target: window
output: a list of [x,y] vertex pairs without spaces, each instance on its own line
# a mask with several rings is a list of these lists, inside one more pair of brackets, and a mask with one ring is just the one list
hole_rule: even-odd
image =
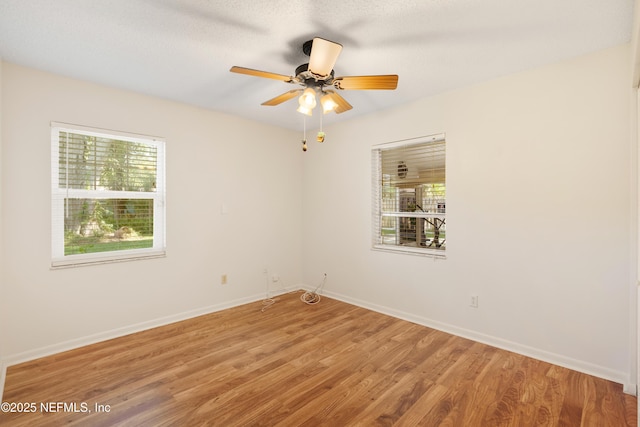
[[373,248],[378,249],[443,257],[446,249],[446,215],[445,144],[444,135],[436,135],[374,146],[372,151],[373,201]]
[[164,172],[165,166],[164,141],[157,138],[56,123],[52,123],[52,267],[59,267],[161,256],[165,255],[165,191]]

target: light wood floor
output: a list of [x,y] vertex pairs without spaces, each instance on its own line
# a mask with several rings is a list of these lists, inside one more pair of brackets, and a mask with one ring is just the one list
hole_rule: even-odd
[[[8,368],[3,400],[14,404],[37,403],[36,413],[0,413],[0,426],[88,425],[175,426],[213,425],[228,426],[375,426],[590,426],[636,426],[636,398],[622,393],[621,385],[326,298],[313,307],[302,303],[296,294],[287,294],[263,313],[261,303],[254,303],[70,351]],[[63,412],[44,413],[39,404],[47,404]],[[101,405],[110,412],[96,412],[96,404]],[[69,412],[75,402],[77,411],[88,410],[92,412]]]

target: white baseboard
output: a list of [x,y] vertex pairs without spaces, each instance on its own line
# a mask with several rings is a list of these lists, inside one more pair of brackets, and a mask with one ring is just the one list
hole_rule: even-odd
[[4,382],[6,368],[10,366],[58,353],[74,349],[99,342],[128,335],[134,333],[208,314],[248,303],[259,301],[265,298],[264,294],[246,297],[196,309],[123,327],[102,332],[31,350],[7,356],[3,359],[3,373],[2,379]]
[[623,391],[628,394],[637,395],[637,385],[629,379],[628,373],[597,365],[584,361],[549,352],[507,340],[430,319],[350,297],[335,292],[326,291],[322,293],[329,297],[374,311],[435,329],[468,339],[550,363],[587,374],[612,381],[623,385]]
[[630,395],[637,396],[638,396],[638,388],[637,384],[633,383],[623,383],[623,392]]

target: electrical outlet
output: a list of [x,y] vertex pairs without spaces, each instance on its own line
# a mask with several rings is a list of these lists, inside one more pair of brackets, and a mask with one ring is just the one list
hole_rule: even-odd
[[472,295],[470,299],[470,307],[477,308],[478,308],[478,296],[476,295]]
[[276,281],[277,283],[280,279],[278,275],[273,275],[272,278],[272,282],[276,283]]
[[228,275],[224,274],[222,275],[221,276],[221,284],[223,285],[227,284],[227,276]]

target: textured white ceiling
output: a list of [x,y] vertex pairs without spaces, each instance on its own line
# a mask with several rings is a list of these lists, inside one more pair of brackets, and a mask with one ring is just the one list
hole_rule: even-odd
[[[345,91],[341,93],[355,108],[340,115],[324,115],[324,124],[346,119],[452,89],[628,42],[631,37],[633,0],[332,0],[300,1],[268,0],[0,0],[0,56],[7,61],[73,77],[239,115],[293,129],[300,129],[303,116],[295,111],[295,100],[273,107],[264,107],[260,103],[296,87],[277,81],[230,73],[229,68],[234,65],[291,75],[297,66],[309,61],[300,50],[303,42],[317,36],[341,43],[343,49],[335,67],[336,75],[396,74],[400,76],[397,91]],[[319,120],[317,111],[311,121]]]

